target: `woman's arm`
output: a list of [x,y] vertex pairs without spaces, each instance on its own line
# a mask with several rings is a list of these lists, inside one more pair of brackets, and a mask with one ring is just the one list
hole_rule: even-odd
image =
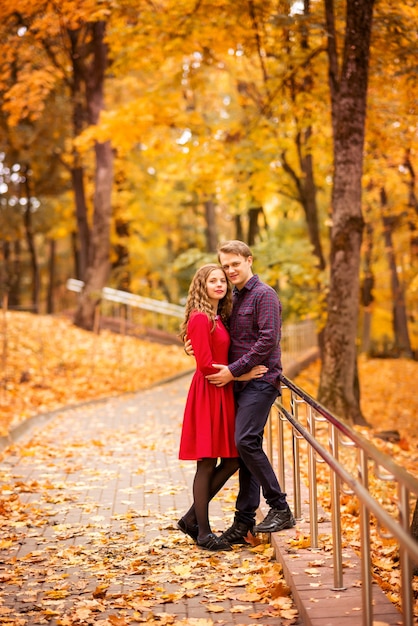
[[193,312],[189,320],[187,330],[187,335],[193,345],[193,351],[196,362],[197,368],[200,371],[206,376],[218,372],[212,365],[213,363],[212,342],[212,336],[211,332],[212,324],[206,314],[199,312]]

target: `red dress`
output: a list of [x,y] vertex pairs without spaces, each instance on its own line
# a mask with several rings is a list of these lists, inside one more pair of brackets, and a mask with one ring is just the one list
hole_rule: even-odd
[[228,365],[228,352],[230,341],[229,333],[219,317],[217,321],[215,330],[211,333],[212,324],[207,315],[201,312],[195,311],[190,316],[187,327],[187,335],[191,340],[195,356],[197,368],[190,385],[184,413],[180,445],[179,458],[186,460],[196,460],[204,458],[231,457],[239,457],[234,441],[235,421],[235,406],[232,382],[220,388],[208,382],[204,376],[220,371],[212,367],[213,362]]

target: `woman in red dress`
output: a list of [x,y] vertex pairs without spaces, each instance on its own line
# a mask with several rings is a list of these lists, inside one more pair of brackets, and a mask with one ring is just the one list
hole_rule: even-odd
[[[198,270],[192,280],[186,304],[185,317],[181,329],[181,336],[184,341],[186,335],[192,342],[197,368],[191,383],[185,407],[180,444],[179,459],[196,460],[197,464],[193,485],[193,507],[178,521],[178,528],[193,538],[201,548],[212,550],[231,550],[230,544],[216,536],[211,530],[208,511],[210,501],[239,466],[238,455],[234,439],[235,405],[232,384],[218,387],[208,382],[206,376],[218,371],[211,364],[228,364],[228,352],[230,341],[228,329],[228,321],[232,306],[231,289],[224,270],[215,264],[208,264]],[[262,366],[257,366],[239,380],[245,380],[262,376],[266,369]]]

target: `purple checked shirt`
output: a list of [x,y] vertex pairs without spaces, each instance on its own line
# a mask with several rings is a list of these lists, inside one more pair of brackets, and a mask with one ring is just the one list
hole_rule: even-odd
[[280,382],[279,378],[282,371],[280,342],[281,334],[281,304],[275,290],[261,281],[258,276],[254,274],[241,290],[234,288],[233,293],[233,308],[230,320],[230,329],[231,343],[229,353],[230,363],[228,367],[232,374],[236,377],[248,372],[253,366],[262,364],[269,368],[267,373],[261,378],[280,390]]

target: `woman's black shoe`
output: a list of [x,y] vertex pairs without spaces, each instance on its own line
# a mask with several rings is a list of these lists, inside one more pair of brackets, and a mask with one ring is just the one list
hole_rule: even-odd
[[203,549],[214,551],[228,551],[233,550],[231,546],[228,542],[224,540],[212,533],[211,533],[201,540],[197,539],[197,545]]
[[198,525],[196,524],[190,525],[183,519],[185,518],[181,518],[177,523],[177,528],[183,532],[185,534],[191,537],[195,542],[197,541],[198,533]]

